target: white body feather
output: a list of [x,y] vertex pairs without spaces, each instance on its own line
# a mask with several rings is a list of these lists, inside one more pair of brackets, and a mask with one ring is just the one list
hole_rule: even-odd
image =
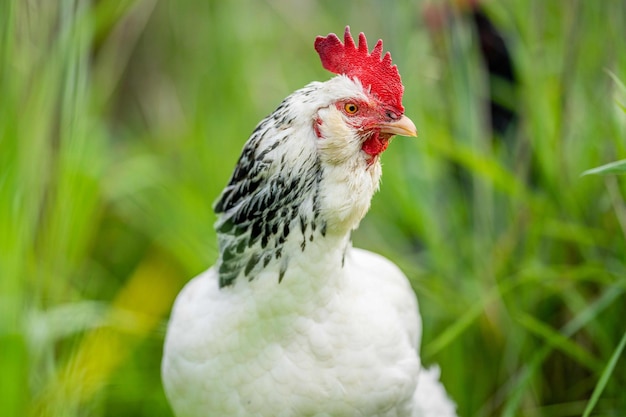
[[[353,248],[348,251],[342,274],[330,277],[319,293],[311,293],[312,288],[288,277],[277,288],[264,290],[258,284],[219,290],[215,269],[210,269],[190,282],[178,297],[171,320],[163,369],[168,397],[178,416],[199,417],[218,416],[251,417],[379,417],[455,416],[454,407],[438,381],[438,375],[421,369],[418,354],[421,327],[416,300],[405,276],[388,260],[370,252]],[[249,284],[262,283],[261,278]]]

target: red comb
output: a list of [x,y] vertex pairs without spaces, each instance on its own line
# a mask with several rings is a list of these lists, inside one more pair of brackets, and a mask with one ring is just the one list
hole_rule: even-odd
[[357,78],[365,88],[369,88],[381,101],[394,107],[402,113],[404,112],[402,101],[403,88],[397,66],[393,65],[389,51],[382,57],[382,40],[378,40],[370,55],[365,35],[361,32],[359,36],[359,44],[357,48],[351,35],[349,26],[346,25],[343,44],[336,35],[332,33],[325,37],[317,36],[314,47],[320,56],[323,67],[336,74],[343,74],[351,78]]

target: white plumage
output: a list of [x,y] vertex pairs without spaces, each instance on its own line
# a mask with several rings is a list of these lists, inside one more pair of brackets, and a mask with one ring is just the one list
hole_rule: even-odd
[[379,156],[393,134],[415,135],[415,126],[398,109],[381,100],[375,89],[349,74],[342,74],[324,83],[315,82],[291,95],[259,125],[246,144],[231,180],[216,205],[220,255],[219,263],[187,284],[174,304],[165,344],[162,371],[166,394],[178,417],[323,417],[379,417],[455,416],[455,408],[438,380],[438,369],[423,370],[418,356],[421,328],[416,298],[405,276],[393,263],[378,255],[351,247],[350,233],[365,215],[381,175]]

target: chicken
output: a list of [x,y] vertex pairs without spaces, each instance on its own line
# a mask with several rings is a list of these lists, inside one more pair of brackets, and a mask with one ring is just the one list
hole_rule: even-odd
[[347,26],[343,44],[335,34],[316,38],[315,47],[325,68],[338,75],[325,82],[314,82],[288,96],[273,113],[260,122],[245,145],[231,179],[215,205],[220,256],[216,265],[189,282],[176,299],[166,336],[162,366],[163,382],[168,399],[178,417],[354,417],[455,416],[455,408],[438,379],[438,370],[422,369],[418,351],[422,328],[415,296],[406,277],[395,265],[383,257],[351,246],[350,235],[364,216],[379,185],[381,167],[379,158],[394,135],[416,136],[416,129],[402,107],[403,84],[388,52],[382,57],[382,40],[369,52],[365,35],[361,32],[357,48]]

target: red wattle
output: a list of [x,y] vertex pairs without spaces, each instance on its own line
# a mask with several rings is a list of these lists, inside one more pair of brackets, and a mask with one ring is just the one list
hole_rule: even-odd
[[368,154],[374,156],[376,156],[383,152],[388,146],[389,142],[389,138],[385,137],[381,137],[379,133],[375,133],[362,144],[362,150]]

